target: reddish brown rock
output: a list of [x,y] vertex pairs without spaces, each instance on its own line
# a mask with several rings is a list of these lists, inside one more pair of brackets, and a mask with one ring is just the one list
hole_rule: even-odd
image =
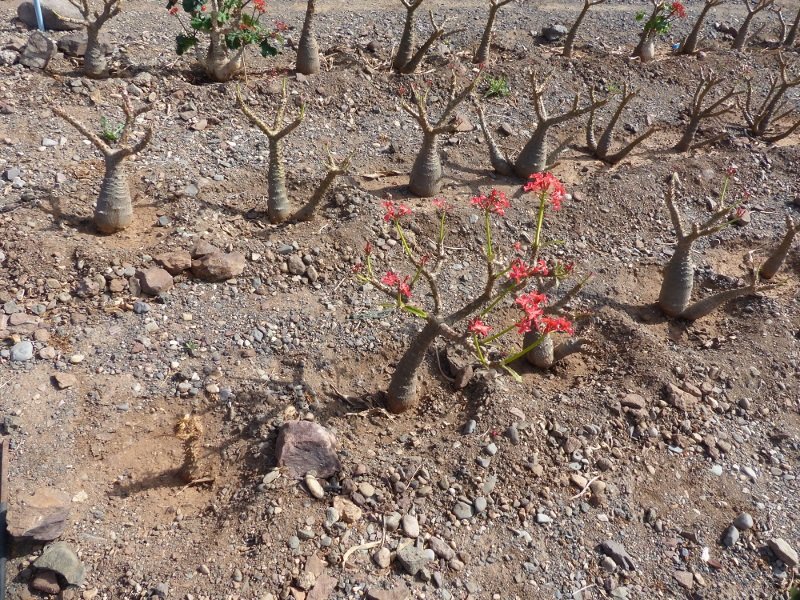
[[163,253],[155,257],[155,261],[173,276],[177,275],[182,272],[191,268],[192,264],[192,255],[187,251],[180,250],[176,251]]
[[337,579],[327,574],[323,574],[317,578],[314,587],[306,596],[306,600],[326,600],[331,598],[338,582]]
[[59,537],[65,528],[70,506],[70,499],[60,492],[46,488],[40,488],[31,496],[23,499],[21,506],[10,508],[8,515],[8,532],[15,540],[22,541],[30,540],[41,542],[51,541]]
[[218,248],[207,242],[203,240],[201,240],[196,243],[191,252],[191,258],[196,259],[200,258],[207,255],[220,252]]
[[50,595],[57,595],[61,590],[56,573],[52,571],[39,571],[31,581],[30,586],[33,590],[41,592]]
[[277,440],[276,453],[278,467],[285,467],[290,477],[301,479],[309,472],[314,472],[317,477],[324,478],[332,476],[342,468],[335,451],[336,440],[333,434],[323,427],[316,423],[308,421],[289,421],[282,427]]
[[406,585],[401,583],[390,590],[386,590],[373,587],[368,588],[366,594],[366,598],[370,600],[411,600],[411,595]]
[[169,272],[159,267],[153,267],[138,272],[137,276],[142,292],[155,296],[167,291],[173,286],[173,279]]
[[237,252],[229,253],[216,252],[211,254],[207,254],[196,260],[192,260],[192,272],[194,276],[205,281],[214,282],[227,280],[238,276],[244,271],[246,260],[243,254]]

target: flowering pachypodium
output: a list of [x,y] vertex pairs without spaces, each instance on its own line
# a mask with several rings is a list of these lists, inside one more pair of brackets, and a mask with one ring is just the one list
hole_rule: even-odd
[[[354,270],[359,280],[370,284],[390,298],[395,307],[423,320],[425,325],[415,337],[398,363],[388,388],[388,407],[393,413],[408,410],[416,400],[416,371],[423,361],[427,349],[440,336],[468,350],[484,368],[504,370],[519,378],[510,365],[522,357],[539,366],[542,361],[531,359],[530,354],[541,346],[549,346],[549,366],[570,353],[579,351],[585,340],[571,340],[554,348],[552,334],[574,334],[573,318],[564,308],[576,295],[587,279],[579,282],[558,300],[551,296],[560,281],[572,274],[573,264],[548,260],[541,256],[543,223],[546,213],[560,208],[566,194],[563,184],[552,173],[538,173],[525,185],[525,191],[533,193],[538,197],[536,228],[533,242],[525,246],[517,242],[507,257],[496,246],[493,236],[493,218],[505,215],[511,204],[507,194],[497,189],[472,197],[469,204],[482,212],[484,235],[482,256],[486,271],[483,289],[479,294],[453,307],[446,304],[438,286],[438,278],[444,259],[444,243],[448,219],[454,207],[446,200],[438,197],[432,201],[439,225],[433,254],[421,254],[409,241],[406,228],[413,211],[407,205],[390,200],[383,202],[383,221],[393,228],[410,269],[406,274],[390,268],[381,274],[375,270],[373,248],[368,242],[364,250],[364,261],[357,264]],[[524,336],[520,349],[503,340],[511,332]],[[414,287],[424,282],[429,291],[430,301],[425,304],[425,294],[414,294]]]
[[636,20],[644,23],[639,42],[634,52],[634,56],[638,56],[643,62],[647,62],[654,57],[654,42],[659,35],[663,35],[669,32],[672,23],[687,16],[685,6],[679,1],[668,2],[656,0],[651,0],[653,8],[648,18],[644,11],[637,13]]
[[274,26],[265,24],[267,9],[266,0],[168,0],[166,7],[170,14],[180,18],[180,13],[184,12],[188,19],[188,24],[181,20],[184,32],[176,36],[176,53],[182,55],[199,44],[201,34],[209,34],[209,45],[207,51],[200,61],[208,76],[215,81],[228,81],[239,73],[243,67],[242,57],[246,46],[254,44],[258,45],[261,55],[265,57],[276,55],[282,42],[281,23],[275,22]]

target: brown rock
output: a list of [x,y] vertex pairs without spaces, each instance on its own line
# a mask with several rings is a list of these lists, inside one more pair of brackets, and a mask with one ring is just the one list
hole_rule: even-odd
[[284,424],[279,434],[276,447],[277,463],[279,467],[285,467],[290,477],[297,478],[303,478],[307,472],[315,472],[317,477],[324,478],[330,477],[340,470],[341,465],[335,451],[336,439],[328,430],[316,423],[309,421],[291,421]]
[[358,506],[351,501],[341,496],[336,496],[333,501],[333,506],[339,514],[342,522],[349,524],[355,523],[362,518],[363,512]]
[[646,407],[646,403],[645,399],[641,396],[637,394],[628,394],[620,401],[622,406],[635,409],[642,409]]
[[336,587],[338,580],[326,573],[318,577],[312,590],[306,595],[306,600],[326,600],[332,597],[333,592]]
[[137,276],[142,292],[151,295],[156,296],[170,289],[173,285],[173,279],[169,272],[164,269],[157,267],[152,267],[142,271],[138,271]]
[[70,506],[70,498],[58,491],[46,488],[38,488],[34,494],[24,500],[22,506],[12,508],[8,514],[8,533],[19,542],[29,540],[43,542],[51,541],[59,537],[65,528]]
[[57,595],[61,590],[56,573],[52,571],[40,571],[31,581],[30,586],[32,589],[49,595]]
[[174,276],[192,267],[192,255],[187,251],[180,250],[176,251],[163,253],[155,257],[155,261],[159,264],[172,275]]
[[228,253],[216,252],[211,254],[207,254],[198,259],[192,261],[192,273],[198,278],[208,282],[222,281],[236,277],[244,271],[246,260],[244,255],[238,252]]
[[113,293],[118,293],[123,292],[127,288],[128,284],[127,280],[120,278],[113,278],[109,283],[109,290]]
[[209,254],[220,252],[218,248],[207,242],[203,240],[201,240],[196,243],[191,252],[191,258],[195,259],[200,258]]
[[18,326],[22,325],[35,324],[41,320],[39,318],[33,315],[29,315],[24,313],[15,313],[10,316],[8,322],[10,326]]
[[367,588],[366,597],[369,600],[411,600],[411,595],[406,585],[401,583],[390,590],[386,590],[373,587]]
[[693,586],[694,582],[694,578],[693,574],[687,571],[676,571],[672,574],[674,578],[680,586],[687,590],[691,590]]
[[63,390],[72,387],[77,384],[78,381],[76,376],[70,373],[56,373],[53,377],[54,381],[56,385],[59,390]]

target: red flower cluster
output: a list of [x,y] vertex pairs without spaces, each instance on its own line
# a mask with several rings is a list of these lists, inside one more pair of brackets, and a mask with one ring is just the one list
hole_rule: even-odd
[[435,198],[432,202],[438,211],[444,213],[449,213],[453,208],[452,204],[443,198]]
[[516,324],[518,333],[524,334],[534,330],[544,335],[549,333],[560,332],[571,334],[573,333],[573,326],[571,322],[564,317],[551,317],[544,314],[543,306],[547,301],[547,295],[536,292],[529,292],[529,293],[518,296],[515,301],[518,306],[525,312],[525,317]]
[[509,278],[517,284],[531,276],[541,276],[546,277],[549,273],[546,263],[543,259],[539,259],[535,265],[528,265],[525,261],[520,258],[516,258],[512,261],[509,273]]
[[553,210],[559,210],[566,193],[564,186],[550,171],[545,173],[534,173],[529,178],[529,182],[525,184],[524,191],[529,192],[536,192],[550,195],[550,200]]
[[412,214],[411,208],[405,205],[388,200],[381,203],[385,210],[384,219],[385,222],[396,221],[402,217]]
[[176,4],[176,6],[172,6],[169,10],[169,14],[171,15],[175,15],[179,12],[179,8]]
[[409,285],[410,277],[406,276],[401,280],[397,274],[390,270],[380,280],[383,284],[396,289],[398,293],[406,299],[411,298],[411,290]]
[[264,13],[266,11],[266,7],[265,0],[253,0],[253,4],[255,9],[260,13]]
[[285,22],[280,20],[275,20],[274,24],[276,31],[280,32],[284,32],[288,30],[289,29],[289,25]]
[[481,337],[485,337],[490,333],[491,327],[485,323],[480,319],[480,318],[476,317],[469,321],[468,326],[468,331]]
[[671,3],[671,12],[679,18],[686,18],[687,15],[685,7],[680,1],[676,1]]
[[487,212],[492,212],[500,216],[504,216],[505,210],[510,207],[510,203],[505,193],[496,189],[492,189],[488,197],[484,195],[472,197],[471,204],[477,206]]

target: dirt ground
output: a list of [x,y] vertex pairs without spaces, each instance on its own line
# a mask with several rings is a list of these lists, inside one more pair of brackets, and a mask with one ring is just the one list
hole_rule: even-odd
[[[583,332],[592,345],[548,371],[521,366],[522,384],[506,376],[479,377],[461,390],[452,383],[442,342],[423,363],[419,406],[397,417],[380,410],[389,377],[418,322],[385,309],[383,296],[351,275],[366,241],[374,242],[379,268],[407,269],[379,204],[388,194],[413,206],[416,239],[428,239],[434,230],[431,200],[410,197],[407,177],[420,142],[419,128],[400,107],[400,88],[428,82],[433,114],[444,106],[451,67],[468,62],[483,28],[486,2],[425,2],[462,32],[435,46],[417,76],[398,76],[387,67],[402,26],[400,2],[319,0],[317,29],[326,64],[321,75],[297,78],[291,45],[270,61],[249,54],[246,78],[229,84],[209,84],[172,47],[178,25],[161,3],[131,0],[105,31],[113,49],[110,79],[82,79],[77,60],[59,55],[44,73],[17,65],[0,67],[0,170],[21,169],[22,188],[4,180],[0,200],[0,331],[0,417],[11,442],[10,513],[20,509],[38,488],[60,489],[70,500],[68,524],[62,536],[88,569],[83,585],[61,592],[61,598],[239,600],[279,598],[720,599],[787,598],[797,571],[769,549],[775,537],[800,551],[800,262],[796,243],[775,289],[735,301],[696,323],[666,319],[654,306],[674,238],[663,199],[666,177],[675,170],[683,180],[678,203],[687,220],[702,220],[716,200],[725,169],[738,166],[731,197],[743,200],[752,220],[700,241],[696,247],[695,298],[742,284],[746,253],[763,259],[783,234],[786,215],[800,218],[800,131],[772,146],[747,135],[739,109],[704,123],[700,136],[724,135],[719,142],[683,155],[669,151],[685,128],[687,107],[701,70],[709,68],[735,86],[752,76],[755,94],[763,94],[777,63],[775,14],[757,19],[747,52],[735,52],[714,22],[740,24],[744,5],[726,2],[710,15],[701,57],[672,55],[668,47],[687,33],[701,3],[660,42],[658,59],[646,65],[628,58],[638,36],[634,14],[647,3],[613,1],[591,9],[570,61],[537,33],[551,23],[570,25],[581,4],[517,2],[501,10],[485,79],[506,78],[510,95],[482,100],[495,136],[509,155],[518,153],[535,127],[529,73],[553,71],[547,105],[553,113],[590,85],[603,92],[625,83],[641,92],[620,120],[619,145],[655,123],[659,130],[618,166],[607,166],[584,153],[583,120],[559,127],[554,138],[574,137],[554,171],[571,195],[547,227],[551,255],[575,262],[578,275],[593,273],[577,304],[592,315]],[[453,308],[482,286],[480,226],[468,198],[495,188],[508,192],[513,207],[497,222],[498,247],[529,239],[535,214],[518,181],[493,174],[480,128],[441,140],[445,178],[442,195],[455,204],[442,286],[445,305]],[[50,109],[61,106],[88,124],[119,115],[119,86],[127,86],[135,102],[154,105],[142,121],[156,128],[153,143],[129,165],[135,200],[135,223],[121,234],[99,236],[90,221],[103,167],[99,153]],[[339,180],[312,222],[275,226],[266,219],[267,141],[236,109],[234,86],[240,85],[257,111],[267,116],[287,74],[292,115],[305,102],[307,119],[284,143],[293,202],[299,207],[324,173],[325,147],[340,157],[356,151],[351,173]],[[276,434],[284,421],[312,418],[337,435],[343,472],[327,481],[324,500],[312,499],[302,482],[273,476]],[[244,274],[223,283],[205,283],[184,273],[162,297],[134,297],[126,281],[165,251],[190,250],[200,239],[247,256]],[[413,577],[395,560],[381,568],[371,556],[383,546],[393,553],[415,536],[386,517],[394,513],[416,517],[419,547],[433,548],[437,556]],[[185,452],[173,426],[186,413],[198,415],[205,429],[200,462],[210,483],[187,486],[180,472]],[[29,586],[41,548],[25,548],[9,560],[8,591],[13,600],[40,596]],[[9,47],[30,34],[16,19],[16,2],[0,1],[0,46]],[[331,522],[328,510],[336,496],[349,497],[364,511],[354,523]],[[275,0],[268,9],[299,33],[305,4]],[[730,548],[720,544],[725,531],[742,511],[755,521]],[[635,568],[621,569],[599,547],[607,539],[623,544]],[[9,351],[20,340],[34,341],[35,358],[12,362]],[[317,276],[290,274],[286,264],[292,254],[303,255]],[[455,517],[456,504],[483,504],[469,520]],[[793,72],[800,73],[798,48],[783,52]],[[110,287],[87,295],[85,282],[99,277]],[[70,387],[58,389],[55,374],[74,374]],[[800,90],[794,88],[788,102],[800,114]],[[463,115],[477,125],[477,114],[465,103]],[[787,17],[800,9],[795,1],[784,6]],[[594,477],[604,485],[582,490]],[[420,37],[429,25],[420,13]]]

